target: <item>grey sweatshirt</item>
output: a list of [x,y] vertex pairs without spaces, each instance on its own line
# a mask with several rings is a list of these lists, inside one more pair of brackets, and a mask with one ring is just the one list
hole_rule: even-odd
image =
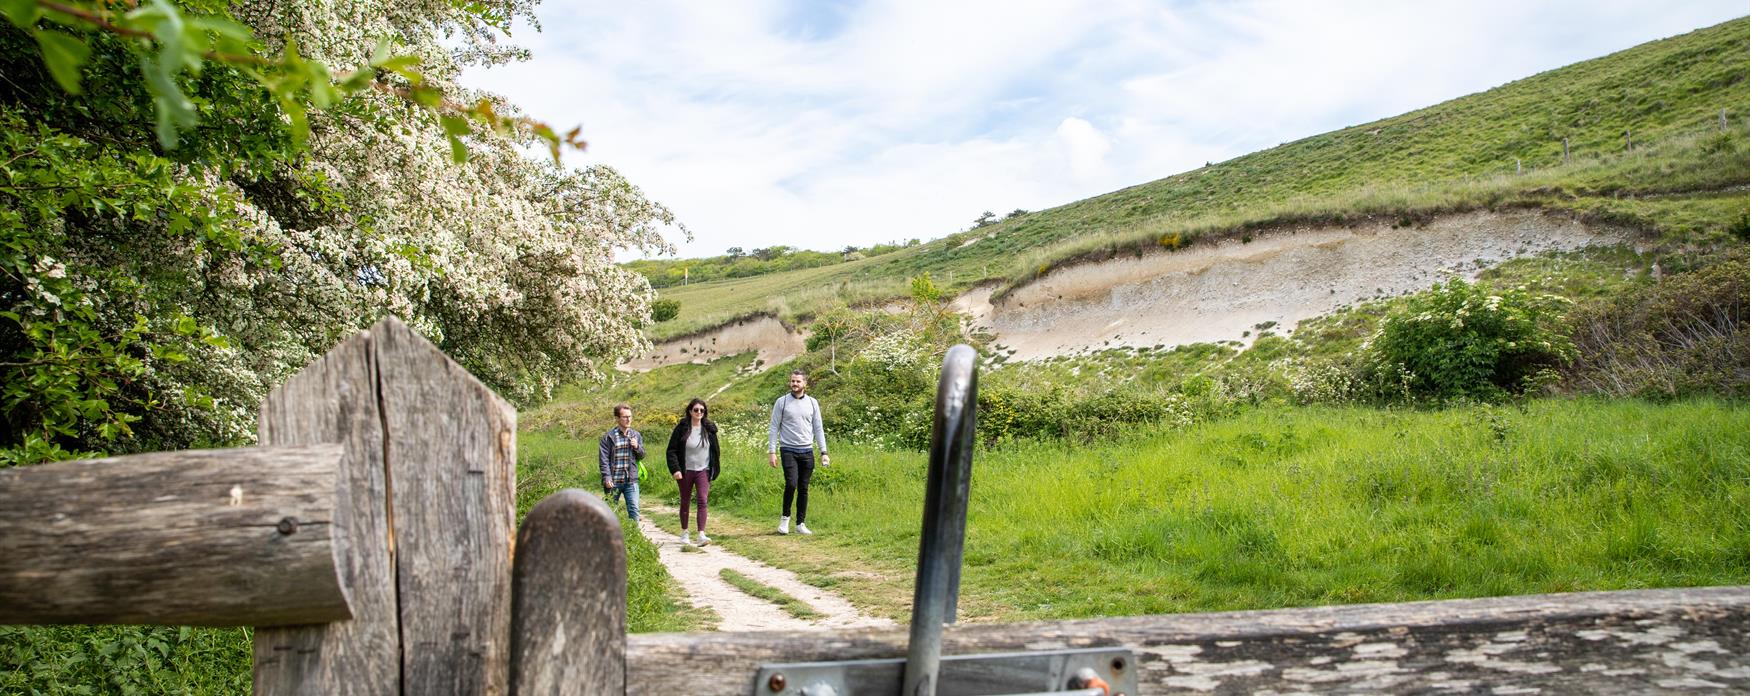
[[799,399],[786,392],[774,403],[768,435],[768,453],[775,453],[781,448],[796,450],[812,449],[819,442],[819,455],[827,455],[827,448],[819,403],[814,397],[805,395]]

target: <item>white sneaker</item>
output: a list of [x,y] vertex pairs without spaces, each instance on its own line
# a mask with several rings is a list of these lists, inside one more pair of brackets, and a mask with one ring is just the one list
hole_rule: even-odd
[[700,531],[697,538],[698,545],[703,546],[709,544],[712,540],[708,537],[704,531]]
[[779,526],[778,524],[777,532],[782,535],[789,533],[789,516],[781,516]]
[[798,523],[797,528],[797,532],[804,535],[812,535],[812,531],[807,528],[805,524],[801,523]]
[[693,544],[690,531],[683,530],[680,541],[683,545],[687,545],[689,546]]

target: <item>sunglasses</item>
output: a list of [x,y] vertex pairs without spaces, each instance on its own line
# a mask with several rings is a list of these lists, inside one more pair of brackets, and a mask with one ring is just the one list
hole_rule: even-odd
[[691,412],[699,413],[703,413],[706,409],[703,407],[695,407],[691,408]]

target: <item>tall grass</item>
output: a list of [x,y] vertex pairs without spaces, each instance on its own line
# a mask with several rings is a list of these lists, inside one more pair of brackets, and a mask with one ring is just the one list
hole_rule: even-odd
[[[1186,430],[1146,428],[1099,443],[1019,442],[980,452],[975,461],[962,593],[993,609],[985,619],[1039,619],[1750,582],[1750,409],[1706,400],[1660,405],[1631,401],[1545,400],[1519,408],[1472,407],[1433,412],[1314,408],[1263,409]],[[808,523],[818,533],[806,543],[834,548],[902,574],[915,560],[925,463],[923,454],[835,444],[835,467],[816,472]],[[755,457],[741,457],[713,486],[713,510],[762,521],[775,516],[782,482]]]

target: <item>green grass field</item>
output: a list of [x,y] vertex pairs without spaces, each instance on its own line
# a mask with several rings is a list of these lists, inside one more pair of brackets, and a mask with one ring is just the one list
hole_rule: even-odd
[[[1750,408],[1707,400],[1667,404],[1579,399],[1532,401],[1522,408],[1479,406],[1436,411],[1270,407],[1184,430],[1150,426],[1101,442],[1027,441],[980,451],[975,462],[962,594],[972,620],[1048,619],[1750,582]],[[864,569],[887,580],[849,595],[866,609],[889,617],[905,615],[920,523],[925,455],[840,444],[834,447],[835,466],[816,473],[809,519],[815,537],[773,535],[782,477],[764,465],[763,452],[732,452],[712,493],[713,526],[734,528],[713,537],[735,551],[794,568],[815,585],[838,586],[844,569]],[[675,498],[671,487],[657,487],[646,494]]]

